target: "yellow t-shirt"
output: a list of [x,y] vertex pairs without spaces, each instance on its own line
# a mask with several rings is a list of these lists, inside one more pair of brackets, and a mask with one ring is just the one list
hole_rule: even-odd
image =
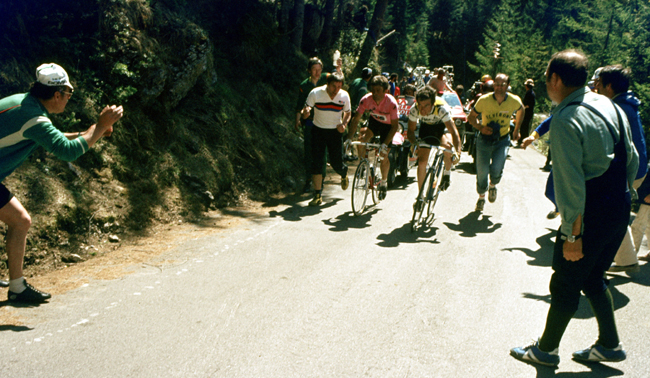
[[480,97],[477,101],[474,107],[475,111],[482,116],[482,125],[486,126],[490,126],[490,123],[497,122],[500,126],[499,130],[500,136],[504,136],[509,133],[509,129],[510,121],[514,112],[518,111],[523,105],[521,99],[516,95],[509,93],[507,93],[504,101],[500,105],[496,100],[493,93],[489,93]]

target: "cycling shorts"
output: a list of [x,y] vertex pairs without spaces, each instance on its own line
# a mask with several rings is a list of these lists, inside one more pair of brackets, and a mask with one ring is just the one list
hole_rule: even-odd
[[0,184],[0,208],[2,208],[9,203],[12,198],[14,197],[12,193],[10,193],[8,189],[1,183]]
[[441,142],[442,136],[444,135],[446,128],[443,122],[435,124],[429,124],[421,123],[419,131],[419,138],[425,143],[430,144],[435,146],[439,146]]
[[381,143],[384,143],[387,138],[389,133],[392,126],[391,124],[382,123],[378,121],[371,117],[368,122],[368,127],[376,137],[378,134],[380,137]]

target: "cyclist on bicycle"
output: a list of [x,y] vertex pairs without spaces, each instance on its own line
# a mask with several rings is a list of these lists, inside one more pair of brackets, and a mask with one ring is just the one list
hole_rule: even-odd
[[[451,150],[451,141],[457,152],[461,150],[461,145],[459,133],[451,117],[451,110],[447,104],[440,98],[437,99],[435,89],[425,86],[416,92],[416,104],[410,108],[407,137],[414,146],[416,142],[415,133],[418,119],[420,122],[419,139],[425,143],[437,146],[440,145]],[[418,154],[418,169],[417,173],[418,181],[418,189],[419,191],[425,178],[428,159],[430,152],[430,148],[426,147],[420,147]],[[444,160],[445,170],[440,185],[440,190],[446,190],[450,184],[450,175],[452,164],[452,154],[444,151]],[[445,127],[448,132],[445,134]]]
[[[382,142],[380,153],[383,158],[380,166],[382,179],[379,183],[379,189],[380,199],[384,199],[387,188],[387,180],[390,163],[389,159],[386,158],[390,150],[388,146],[390,145],[399,126],[398,121],[398,107],[397,102],[394,97],[386,92],[389,86],[388,80],[384,76],[378,75],[372,78],[369,84],[370,92],[362,98],[356,111],[356,114],[350,123],[348,134],[348,139],[352,139],[356,131],[359,122],[365,113],[369,113],[368,127],[365,133],[360,136],[360,141],[366,143],[372,139],[375,135],[379,135]],[[366,155],[366,150],[365,146],[359,146],[359,156],[362,157]]]

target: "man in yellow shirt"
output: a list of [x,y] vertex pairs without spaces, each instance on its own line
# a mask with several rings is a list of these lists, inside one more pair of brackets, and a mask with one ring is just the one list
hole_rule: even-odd
[[[525,112],[521,99],[517,96],[507,92],[510,80],[508,75],[499,72],[494,81],[494,92],[483,95],[476,102],[468,118],[470,124],[481,132],[477,142],[477,155],[476,162],[477,190],[479,197],[476,207],[476,211],[483,211],[485,203],[485,193],[489,192],[488,199],[491,203],[496,201],[497,195],[496,185],[500,182],[510,143],[509,130],[512,114],[516,112],[516,123],[513,135],[515,139],[519,139],[519,129],[523,120]],[[481,122],[477,119],[481,114]],[[488,185],[488,174],[489,176],[489,188]]]

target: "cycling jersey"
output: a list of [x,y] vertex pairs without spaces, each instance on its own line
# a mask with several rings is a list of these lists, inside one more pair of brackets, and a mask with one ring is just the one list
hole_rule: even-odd
[[443,124],[447,122],[452,120],[451,114],[451,110],[447,104],[440,98],[436,97],[433,107],[433,109],[430,114],[424,116],[420,115],[417,103],[410,108],[409,115],[409,121],[416,122],[420,120],[421,124],[426,125],[434,125]]
[[356,112],[359,113],[364,113],[369,111],[372,118],[380,123],[391,124],[391,121],[398,119],[398,107],[397,102],[393,96],[386,94],[378,105],[372,97],[372,93],[367,93],[361,100]]

